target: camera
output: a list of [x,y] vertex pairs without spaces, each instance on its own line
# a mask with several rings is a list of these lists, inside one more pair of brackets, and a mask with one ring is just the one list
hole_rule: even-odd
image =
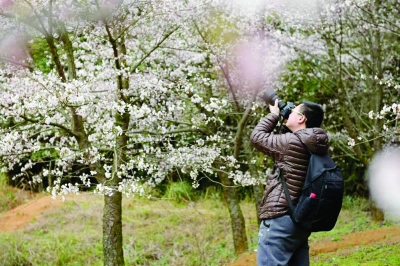
[[286,102],[284,102],[279,98],[274,90],[267,89],[264,94],[262,94],[261,98],[266,102],[270,104],[271,105],[275,105],[275,100],[278,99],[278,106],[280,110],[280,114],[283,118],[284,119],[288,119],[289,116],[291,112],[291,110],[295,108],[295,105],[291,102],[284,103]]

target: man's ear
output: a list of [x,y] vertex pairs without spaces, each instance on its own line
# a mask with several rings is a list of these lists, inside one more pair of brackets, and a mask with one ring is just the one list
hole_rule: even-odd
[[298,119],[299,124],[305,124],[306,120],[306,118],[303,114],[303,116],[299,116],[299,121]]

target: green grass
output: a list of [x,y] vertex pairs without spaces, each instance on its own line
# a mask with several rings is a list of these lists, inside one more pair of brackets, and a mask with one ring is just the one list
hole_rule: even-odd
[[[162,199],[154,200],[139,198],[123,198],[123,232],[125,265],[225,265],[235,260],[231,232],[231,227],[227,211],[221,200],[211,198],[185,203]],[[47,212],[33,221],[23,230],[10,233],[0,233],[0,265],[102,265],[102,215],[103,201],[101,197],[93,195],[82,195],[65,202],[60,208]],[[329,253],[316,255],[311,258],[312,265],[400,265],[399,246],[378,243],[368,246],[351,247]],[[366,202],[361,200],[347,199],[334,231],[313,234],[309,241],[311,245],[324,241],[340,241],[342,236],[349,233],[392,225],[388,223],[383,225],[372,223],[365,211]],[[245,217],[250,250],[256,249],[258,229],[254,204],[250,201],[245,201],[240,204]]]
[[190,183],[186,182],[174,182],[170,184],[169,185],[163,197],[164,199],[168,199],[173,200],[179,202],[184,202],[193,201],[195,197],[194,194],[194,189]]
[[4,185],[0,185],[0,213],[7,211],[20,205],[25,203],[34,198],[37,196],[30,192],[16,189],[10,186]]
[[[125,265],[224,265],[231,261],[235,258],[231,235],[231,229],[227,211],[222,202],[214,200],[205,200],[187,204],[177,203],[167,200],[155,200],[124,198],[123,203],[123,232]],[[75,201],[66,201],[61,208],[48,212],[34,222],[28,225],[24,230],[6,234],[0,234],[0,265],[102,265],[102,250],[101,227],[103,200],[98,196],[78,196]],[[253,211],[253,203],[246,202],[241,205],[245,212]]]
[[8,178],[5,173],[0,173],[0,213],[4,212],[18,206],[22,204],[28,199],[30,198],[29,196],[29,192],[18,190],[12,187],[7,185],[8,181]]
[[320,254],[314,257],[312,265],[319,266],[329,265],[352,266],[359,266],[363,265],[367,266],[389,266],[400,265],[400,248],[398,243],[394,245],[378,244],[367,246],[350,247],[336,252],[325,254]]

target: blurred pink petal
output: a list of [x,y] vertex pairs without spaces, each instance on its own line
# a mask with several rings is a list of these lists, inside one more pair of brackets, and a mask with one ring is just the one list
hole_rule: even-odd
[[27,40],[21,36],[19,35],[9,35],[0,42],[0,52],[3,57],[7,60],[11,61],[12,62],[25,62],[27,59],[26,46],[27,48]]
[[0,0],[0,8],[5,8],[14,4],[14,0]]
[[232,78],[236,81],[234,88],[238,97],[242,99],[252,99],[263,90],[270,86],[272,86],[278,77],[282,66],[286,60],[279,49],[280,45],[277,43],[272,41],[265,37],[260,39],[254,37],[236,46],[233,51],[234,59],[230,62],[233,66],[233,70],[231,74]]

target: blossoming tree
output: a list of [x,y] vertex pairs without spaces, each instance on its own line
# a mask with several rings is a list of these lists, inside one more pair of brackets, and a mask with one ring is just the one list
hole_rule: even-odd
[[[188,83],[179,84],[179,80],[170,81],[171,64],[178,69],[180,64],[187,64],[167,47],[175,37],[172,48],[179,50],[186,28],[188,5],[178,1],[89,1],[33,1],[11,2],[1,7],[1,16],[7,19],[9,34],[22,36],[2,55],[6,62],[1,69],[1,123],[8,125],[1,130],[1,157],[7,164],[8,170],[21,163],[21,176],[37,162],[30,155],[39,152],[48,158],[55,158],[52,167],[33,177],[33,182],[41,183],[43,176],[51,175],[56,178],[50,190],[54,196],[78,192],[80,184],[63,183],[63,178],[72,164],[78,162],[89,170],[78,174],[83,186],[91,186],[90,177],[94,177],[98,184],[95,191],[104,195],[103,236],[104,265],[123,265],[121,206],[122,194],[144,193],[144,186],[154,186],[163,180],[168,172],[184,165],[195,175],[198,171],[209,171],[210,164],[218,154],[218,147],[208,148],[201,145],[187,146],[187,142],[175,143],[173,139],[178,135],[198,131],[191,123],[185,123],[189,117],[186,111],[185,100],[192,89]],[[49,54],[48,71],[38,68],[29,51],[37,38],[44,40]],[[211,101],[210,109],[217,104]]]
[[[0,71],[1,123],[0,157],[7,163],[6,171],[20,165],[22,175],[44,158],[52,161],[45,164],[44,170],[32,179],[32,183],[40,183],[44,177],[52,176],[55,180],[48,190],[55,196],[78,192],[81,186],[91,187],[93,178],[97,181],[95,192],[104,195],[103,234],[104,265],[123,265],[121,207],[122,195],[144,194],[146,187],[153,187],[163,181],[169,172],[178,171],[188,174],[196,187],[200,178],[209,178],[222,184],[232,223],[235,250],[239,254],[247,249],[247,238],[237,193],[238,185],[253,185],[259,182],[257,176],[264,177],[263,168],[248,143],[249,123],[254,124],[264,112],[265,104],[257,101],[257,94],[267,86],[273,88],[283,64],[295,56],[289,42],[293,37],[285,34],[282,23],[265,23],[266,10],[262,9],[258,16],[239,9],[227,9],[226,1],[131,1],[103,0],[81,1],[26,0],[17,3],[10,1],[0,6],[0,13],[8,41],[1,43],[3,64]],[[74,176],[82,181],[78,184],[66,182],[63,177],[71,174],[70,167],[78,162],[83,169]],[[42,43],[47,53],[37,56],[36,43]]]

